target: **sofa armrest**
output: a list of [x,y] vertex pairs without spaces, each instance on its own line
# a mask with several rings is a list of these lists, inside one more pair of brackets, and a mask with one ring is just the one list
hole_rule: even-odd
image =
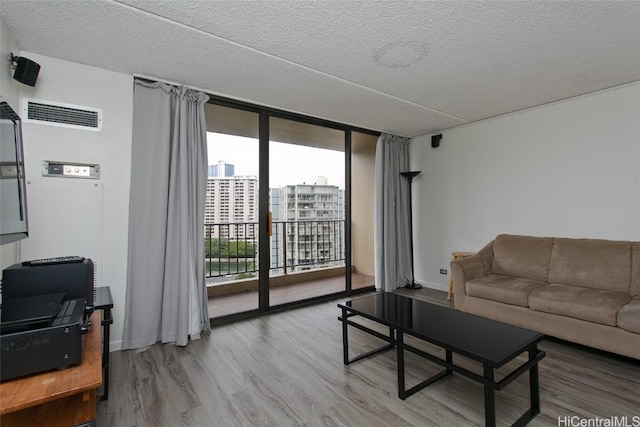
[[494,241],[491,242],[481,249],[477,254],[467,258],[451,261],[450,266],[453,283],[454,307],[459,310],[464,311],[464,303],[466,296],[466,282],[475,278],[484,277],[490,273],[493,256],[493,245]]

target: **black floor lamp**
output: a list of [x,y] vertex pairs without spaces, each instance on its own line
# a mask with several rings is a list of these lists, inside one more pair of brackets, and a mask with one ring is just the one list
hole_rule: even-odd
[[413,178],[421,173],[421,171],[410,171],[406,172],[401,172],[400,175],[408,179],[409,187],[409,215],[410,237],[411,266],[412,278],[410,283],[406,285],[407,288],[416,289],[422,288],[422,285],[415,283],[414,265],[413,244],[413,237],[412,214],[412,184]]

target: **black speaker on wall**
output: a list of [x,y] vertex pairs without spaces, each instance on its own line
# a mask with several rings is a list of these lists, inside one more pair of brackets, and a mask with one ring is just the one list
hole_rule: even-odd
[[431,140],[431,144],[432,148],[436,148],[439,147],[440,143],[440,141],[442,138],[442,134],[437,134],[439,135],[432,135]]
[[13,78],[18,81],[24,84],[34,87],[40,70],[40,65],[37,63],[24,57],[15,58],[15,70]]

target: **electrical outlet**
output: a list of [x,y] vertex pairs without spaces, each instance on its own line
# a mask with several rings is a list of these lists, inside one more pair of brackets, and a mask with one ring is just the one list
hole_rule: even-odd
[[447,270],[445,269],[440,269],[440,274],[445,275],[447,275]]

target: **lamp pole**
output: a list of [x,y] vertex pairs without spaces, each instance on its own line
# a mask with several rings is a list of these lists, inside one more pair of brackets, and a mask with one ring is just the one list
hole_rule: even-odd
[[421,171],[408,171],[406,172],[401,172],[400,175],[408,179],[409,187],[409,212],[410,242],[411,264],[411,271],[412,275],[411,282],[405,286],[412,289],[418,289],[422,288],[422,285],[415,283],[414,264],[413,241],[412,211],[412,184],[413,178],[421,173]]

